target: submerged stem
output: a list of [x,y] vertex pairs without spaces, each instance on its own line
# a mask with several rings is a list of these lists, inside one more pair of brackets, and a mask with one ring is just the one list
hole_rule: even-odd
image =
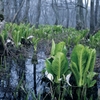
[[34,92],[37,97],[36,85],[36,71],[37,59],[37,52],[35,50],[32,58],[32,62],[34,66],[33,68],[34,74],[33,72],[34,84]]
[[36,86],[36,64],[34,64],[34,89],[35,95],[37,95]]

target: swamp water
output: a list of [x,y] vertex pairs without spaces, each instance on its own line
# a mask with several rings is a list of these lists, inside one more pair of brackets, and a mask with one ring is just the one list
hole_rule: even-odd
[[[34,93],[34,75],[33,77],[34,69],[33,71],[34,67],[34,66],[31,61],[32,59],[33,54],[33,50],[30,48],[28,51],[28,57],[24,59],[19,60],[21,59],[20,58],[16,61],[12,59],[8,58],[7,57],[6,67],[7,71],[2,75],[0,77],[0,100],[25,100],[28,95],[28,100],[33,100],[32,97],[32,93]],[[37,55],[38,60],[38,64],[36,66],[36,87],[37,93],[43,93],[43,88],[45,84],[41,84],[42,75],[42,71],[45,66],[45,60],[46,56],[44,52],[42,51],[40,51]],[[96,70],[99,73],[98,78],[97,87],[98,85],[98,95],[100,95],[99,92],[100,94],[100,68]],[[95,92],[97,92],[96,90]]]
[[[33,75],[34,71],[33,72],[34,66],[34,64],[33,66],[31,59],[32,61],[33,52],[32,48],[27,51],[29,51],[28,53],[28,57],[24,59],[21,59],[20,61],[20,57],[17,61],[9,58],[7,58],[5,69],[8,69],[5,71],[5,75],[2,71],[3,75],[1,76],[0,77],[0,100],[25,100],[25,99],[28,95],[28,100],[33,100],[32,97],[32,93],[34,93],[34,79]],[[38,53],[37,52],[38,64],[36,66],[36,85],[37,93],[41,93],[42,91],[43,85],[42,87],[41,81],[42,75],[42,71],[44,67],[44,64],[46,56],[44,52],[42,51]]]

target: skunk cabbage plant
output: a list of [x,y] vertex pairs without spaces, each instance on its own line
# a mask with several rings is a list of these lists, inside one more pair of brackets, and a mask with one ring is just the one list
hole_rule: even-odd
[[96,56],[96,50],[94,49],[92,49],[86,46],[84,46],[80,44],[76,45],[72,52],[71,57],[71,71],[72,71],[76,81],[77,86],[81,87],[82,86],[86,86],[90,87],[94,86],[94,85],[96,82],[96,80],[93,80],[93,78],[96,74],[94,71],[94,67]]
[[62,79],[63,75],[67,75],[68,69],[68,61],[65,54],[67,50],[66,49],[65,43],[63,42],[61,42],[57,44],[56,45],[54,41],[52,41],[52,42],[51,57],[47,59],[46,60],[45,64],[46,62],[46,70],[47,70],[49,74],[50,72],[53,76],[54,80],[54,82],[59,83],[60,80]]
[[52,45],[51,52],[51,56],[53,56],[57,54],[59,52],[61,52],[65,54],[66,56],[67,51],[66,47],[65,42],[60,42],[57,44],[56,45],[53,39],[52,41]]

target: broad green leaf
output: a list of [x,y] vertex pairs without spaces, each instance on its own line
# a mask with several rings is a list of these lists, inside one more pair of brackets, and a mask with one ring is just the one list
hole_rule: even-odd
[[79,86],[83,85],[82,77],[83,73],[83,69],[85,65],[84,66],[86,59],[83,58],[85,58],[84,47],[83,45],[77,45],[74,49],[71,56],[71,59],[72,63],[71,61],[72,65],[71,69],[72,69],[76,79],[77,85]]
[[46,71],[47,70],[49,74],[50,72],[53,76],[54,74],[52,70],[52,64],[51,63],[47,58],[45,62],[46,67]]
[[53,61],[52,64],[52,69],[53,73],[57,76],[56,81],[57,83],[58,81],[62,76],[64,74],[65,74],[68,69],[68,62],[65,56],[62,52],[58,52],[55,56]]
[[65,42],[61,42],[57,44],[56,43],[55,54],[57,54],[57,52],[61,52],[65,54],[66,56],[67,51],[66,47]]
[[90,66],[90,71],[94,71],[94,67],[96,59],[96,50],[94,49],[90,52],[92,52],[92,56],[90,65],[91,67]]
[[87,79],[86,79],[88,75],[88,72],[93,72],[94,68],[95,61],[96,51],[94,49],[90,49],[89,47],[81,45],[82,44],[79,44],[75,46],[72,52],[71,57],[71,69],[74,75],[76,80],[77,86],[83,86],[87,83],[92,82],[91,78],[89,82],[87,82]]
[[77,65],[73,62],[71,60],[71,66],[70,66],[73,73],[75,77],[77,85],[79,84],[79,78],[80,80],[79,72],[77,68]]
[[61,42],[57,44],[56,45],[53,39],[52,41],[51,54],[51,56],[53,56],[57,54],[59,52],[63,52],[66,56],[67,51],[66,47],[65,42]]

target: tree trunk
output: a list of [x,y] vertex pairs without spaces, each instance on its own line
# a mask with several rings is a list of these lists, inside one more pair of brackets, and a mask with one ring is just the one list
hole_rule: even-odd
[[99,4],[99,8],[98,17],[97,28],[100,28],[100,6]]
[[26,0],[26,5],[24,14],[24,18],[23,21],[27,23],[29,22],[29,15],[28,17],[29,11],[29,4],[30,0]]
[[99,0],[96,0],[95,11],[95,25],[97,29],[98,27],[98,21],[99,9]]
[[89,34],[93,34],[93,33],[95,29],[95,22],[94,9],[94,0],[91,0],[90,11],[90,30]]
[[85,23],[84,22],[85,26],[84,28],[87,28],[88,27],[87,23],[88,25],[87,20],[88,22],[88,8],[89,0],[85,0],[85,9],[86,7],[85,14],[85,19],[84,21]]
[[96,0],[95,11],[95,26],[97,26],[98,18],[99,5],[99,0]]
[[35,27],[38,28],[40,15],[41,13],[41,0],[38,0],[37,7],[37,11],[36,22]]
[[67,11],[67,23],[66,27],[68,28],[69,24],[69,11],[68,4],[67,0],[65,0],[66,7]]
[[3,0],[0,0],[0,14],[3,14]]
[[20,15],[21,17],[20,12],[24,4],[25,0],[19,1],[14,0],[16,1],[14,2],[15,10],[15,15],[13,17],[12,22],[20,23],[20,17],[19,19]]
[[76,29],[79,30],[83,29],[84,27],[84,20],[83,7],[84,9],[83,5],[83,1],[81,0],[77,0],[76,11]]
[[56,25],[60,24],[59,23],[59,17],[57,5],[57,1],[56,0],[52,0],[52,7],[55,14],[55,19],[56,17],[55,24]]

